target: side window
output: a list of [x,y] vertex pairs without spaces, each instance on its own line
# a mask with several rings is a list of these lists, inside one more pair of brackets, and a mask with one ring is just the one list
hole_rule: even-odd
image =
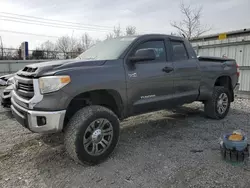
[[137,50],[144,49],[153,49],[155,51],[156,59],[155,58],[154,62],[166,61],[166,52],[165,48],[164,41],[160,41],[161,40],[157,41],[148,41],[143,43],[138,46],[137,47],[134,52],[135,54]]
[[173,61],[177,61],[186,60],[188,59],[188,54],[185,47],[184,43],[180,41],[171,41],[171,45],[173,50]]

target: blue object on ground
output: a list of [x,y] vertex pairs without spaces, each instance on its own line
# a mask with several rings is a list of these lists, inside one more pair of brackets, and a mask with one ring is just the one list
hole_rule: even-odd
[[231,134],[226,134],[224,135],[223,136],[223,141],[224,145],[227,149],[239,151],[242,151],[246,149],[248,145],[247,142],[247,137],[245,136],[243,136],[243,140],[237,141],[228,140],[229,136],[233,135]]

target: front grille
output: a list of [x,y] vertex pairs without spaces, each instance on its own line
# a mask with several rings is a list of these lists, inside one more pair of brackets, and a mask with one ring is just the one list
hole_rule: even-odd
[[18,89],[29,92],[34,92],[33,84],[30,84],[18,83]]
[[29,79],[25,78],[24,81],[20,76],[19,79],[17,78],[16,90],[17,94],[23,98],[27,99],[31,99],[34,95],[33,79]]

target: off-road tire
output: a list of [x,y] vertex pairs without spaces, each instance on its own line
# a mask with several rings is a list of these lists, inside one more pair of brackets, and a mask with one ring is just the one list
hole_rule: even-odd
[[[230,94],[229,89],[221,86],[215,86],[213,92],[212,96],[210,100],[205,101],[204,106],[204,110],[207,117],[214,119],[221,119],[225,118],[228,113],[229,112],[231,99],[230,98]],[[226,111],[222,114],[219,113],[217,109],[217,103],[218,97],[223,93],[225,93],[227,95],[228,99],[228,103]]]
[[[83,108],[76,112],[73,116],[69,121],[65,129],[64,143],[65,143],[66,150],[70,157],[77,163],[91,165],[95,165],[103,161],[109,157],[114,150],[118,142],[120,133],[120,127],[119,120],[115,114],[109,109],[102,106],[92,105],[94,106],[88,106]],[[111,124],[113,128],[113,136],[110,144],[106,151],[100,155],[94,156],[89,154],[85,149],[83,145],[83,138],[86,130],[90,124],[98,118],[106,118]]]

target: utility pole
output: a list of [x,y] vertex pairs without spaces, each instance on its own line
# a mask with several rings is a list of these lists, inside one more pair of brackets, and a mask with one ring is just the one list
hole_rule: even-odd
[[1,48],[1,52],[2,58],[3,60],[3,46],[2,37],[0,35]]

